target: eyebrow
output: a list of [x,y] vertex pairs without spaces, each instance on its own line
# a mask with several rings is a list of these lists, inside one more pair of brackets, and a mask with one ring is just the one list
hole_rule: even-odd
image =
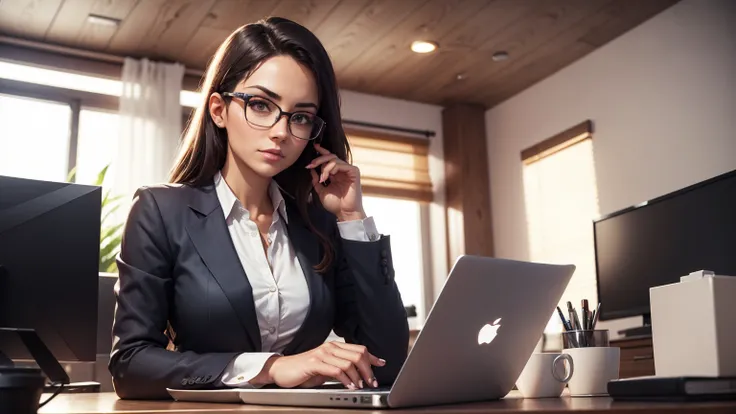
[[[275,100],[280,100],[283,98],[278,94],[263,86],[259,85],[252,85],[245,88],[252,88],[259,89],[271,98]],[[295,108],[306,108],[310,107],[316,110],[319,109],[315,103],[307,102],[300,102],[295,105]]]

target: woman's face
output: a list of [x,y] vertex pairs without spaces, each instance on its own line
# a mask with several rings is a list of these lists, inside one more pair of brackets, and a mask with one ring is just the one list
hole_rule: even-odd
[[[234,91],[256,96],[246,103],[240,98],[232,98],[223,111],[224,101],[215,93],[210,99],[210,113],[218,126],[226,128],[228,136],[228,161],[233,160],[240,166],[244,165],[262,177],[273,177],[293,164],[307,145],[311,145],[310,141],[298,138],[295,134],[308,138],[310,133],[305,133],[305,127],[310,121],[310,117],[316,115],[318,107],[318,93],[315,79],[311,71],[288,56],[277,56],[264,61],[249,77],[237,85]],[[274,126],[269,126],[281,107],[281,111],[307,113],[293,117],[291,131],[289,127],[289,116],[283,115]]]

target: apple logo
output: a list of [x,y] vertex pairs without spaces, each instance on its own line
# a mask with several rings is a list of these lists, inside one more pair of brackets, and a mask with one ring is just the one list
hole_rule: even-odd
[[487,324],[483,326],[480,330],[478,334],[478,345],[485,344],[490,344],[494,339],[497,335],[498,329],[502,326],[499,324],[502,318],[498,318],[491,324]]

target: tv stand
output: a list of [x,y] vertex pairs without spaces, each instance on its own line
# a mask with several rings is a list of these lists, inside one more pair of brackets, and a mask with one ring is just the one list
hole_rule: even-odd
[[619,329],[618,333],[626,338],[641,337],[652,337],[651,316],[650,314],[643,315],[643,316],[643,325],[626,329],[620,330]]

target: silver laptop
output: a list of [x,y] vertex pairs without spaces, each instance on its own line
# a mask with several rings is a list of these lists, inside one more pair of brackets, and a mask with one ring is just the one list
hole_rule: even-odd
[[288,389],[270,388],[238,390],[242,403],[267,405],[372,408],[393,408],[500,399],[511,391],[528,359],[533,352],[575,269],[575,265],[551,265],[465,255],[460,257],[453,266],[445,284],[392,387],[385,390],[369,389],[351,390],[344,388]]

